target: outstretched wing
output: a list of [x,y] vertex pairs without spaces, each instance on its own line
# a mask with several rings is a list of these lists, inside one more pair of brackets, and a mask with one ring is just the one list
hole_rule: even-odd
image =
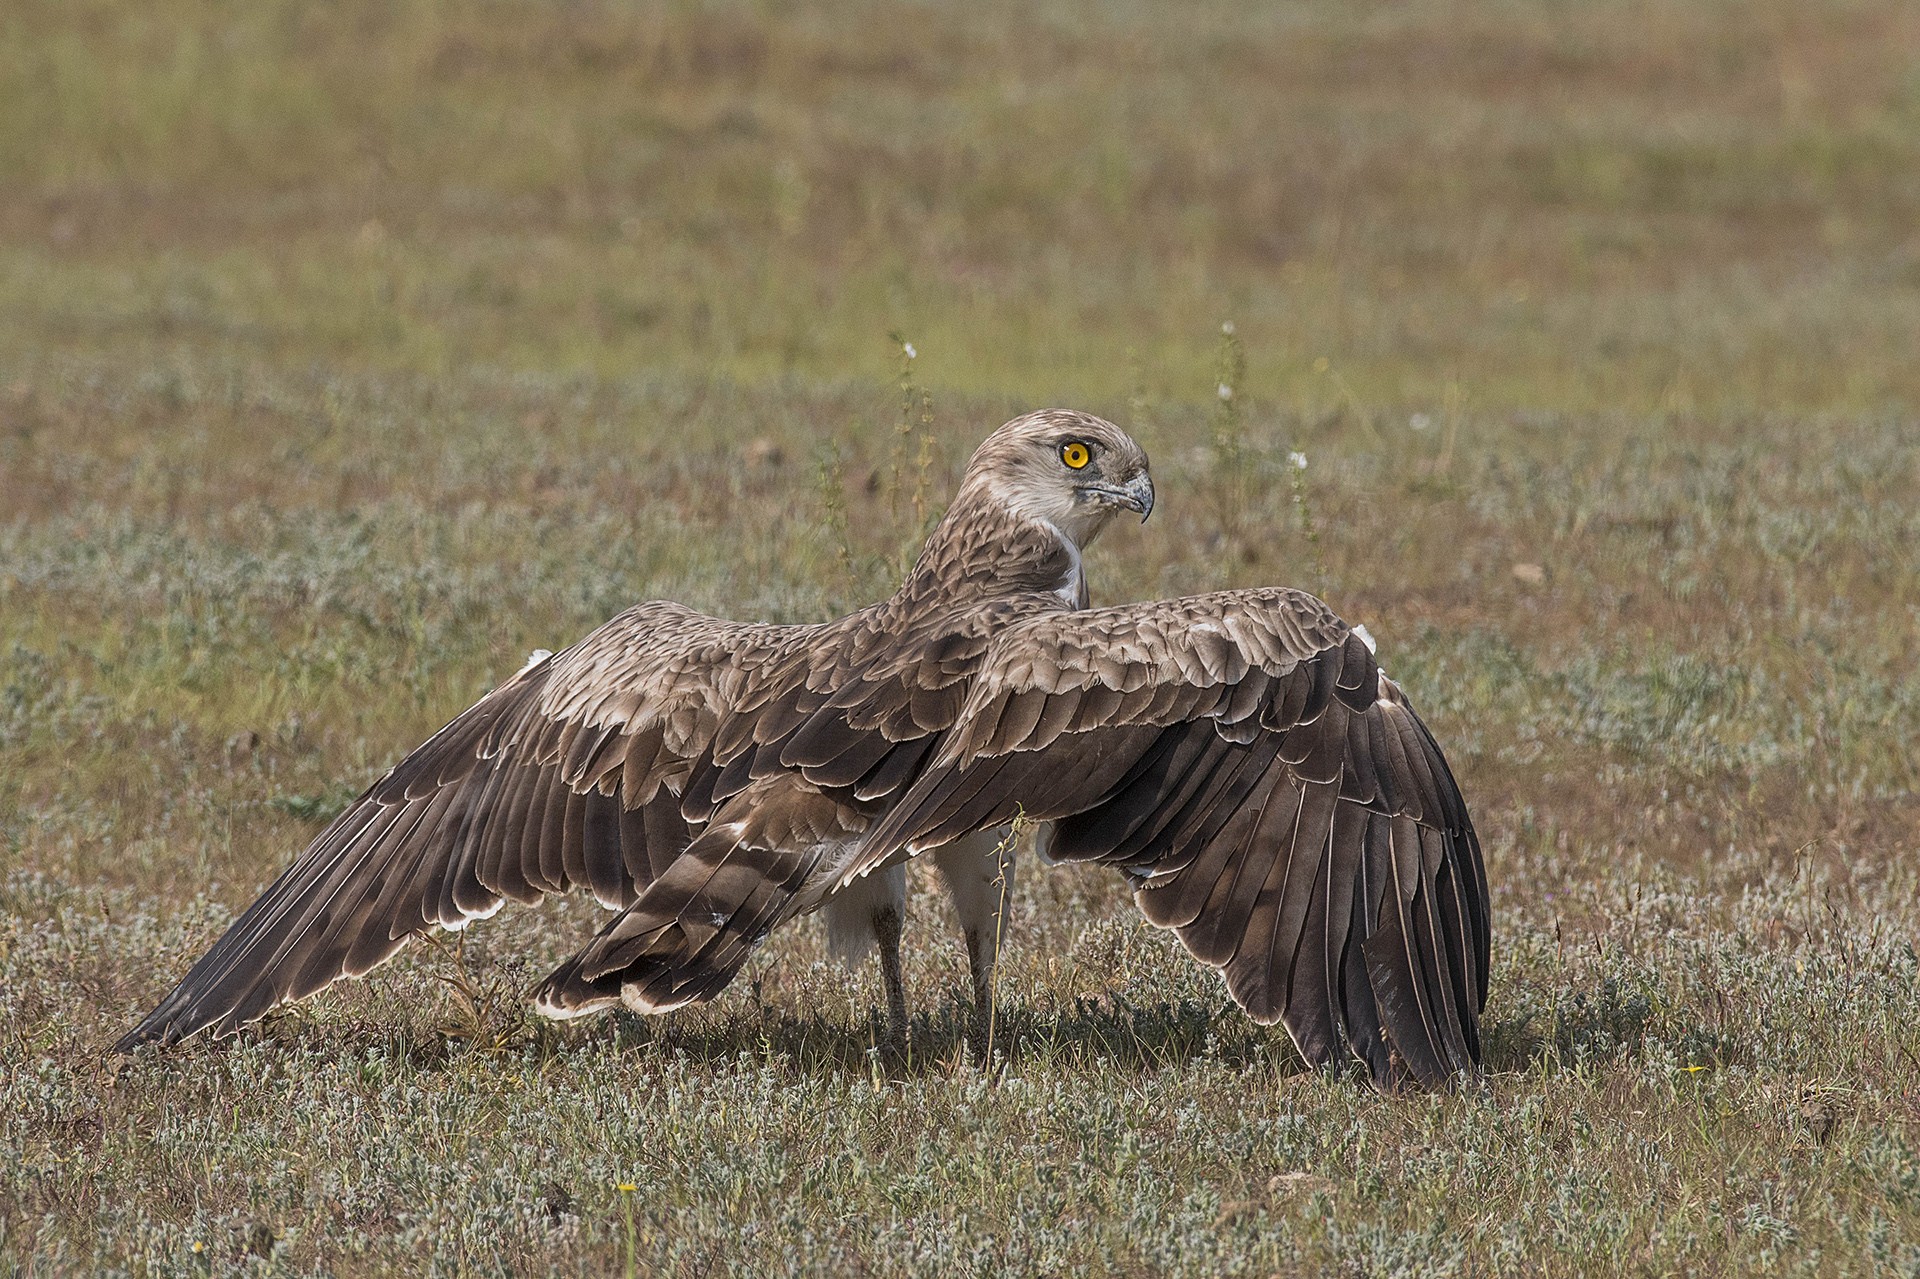
[[711,746],[723,720],[766,696],[771,676],[812,629],[725,622],[667,602],[649,602],[622,613],[569,650],[536,659],[402,760],[332,822],[151,1013],[115,1046],[121,1052],[146,1042],[173,1043],[211,1025],[221,1034],[346,976],[362,976],[431,924],[455,929],[515,902],[587,885],[606,906],[627,906],[688,844],[692,835],[680,794],[696,768],[712,771]]
[[1106,863],[1127,871],[1144,915],[1175,932],[1198,959],[1222,970],[1232,997],[1259,1021],[1283,1021],[1308,1062],[1327,1063],[1357,1052],[1384,1086],[1410,1079],[1431,1087],[1477,1065],[1489,954],[1488,896],[1478,843],[1458,788],[1435,741],[1362,640],[1315,598],[1275,588],[1036,617],[1002,631],[972,684],[965,710],[913,786],[872,831],[846,877],[1020,816],[1056,822],[1048,852],[1055,859]]

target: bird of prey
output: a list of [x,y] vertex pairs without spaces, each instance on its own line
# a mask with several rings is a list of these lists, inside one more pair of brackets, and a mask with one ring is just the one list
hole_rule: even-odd
[[1081,412],[1048,409],[1007,422],[973,453],[954,501],[895,594],[836,622],[788,626],[729,622],[664,601],[638,604],[564,651],[532,662],[409,755],[340,815],[117,1047],[173,1043],[207,1027],[220,1034],[380,963],[425,928],[458,928],[502,906],[583,885],[620,913],[534,990],[538,1011],[564,1019],[619,1005],[654,1014],[715,997],[774,928],[842,898],[875,915],[894,898],[885,878],[922,851],[980,868],[987,833],[1017,819],[1041,823],[1049,861],[1099,863],[1122,871],[1142,912],[1223,975],[1229,995],[1258,1022],[1282,1022],[1309,1064],[1361,1060],[1381,1087],[1438,1086],[1477,1068],[1489,959],[1489,900],[1480,849],[1461,794],[1437,744],[1365,640],[1312,595],[1278,586],[1100,608],[1088,608],[1081,553],[1118,513],[1150,514],[1155,496],[1144,450],[1116,425]]

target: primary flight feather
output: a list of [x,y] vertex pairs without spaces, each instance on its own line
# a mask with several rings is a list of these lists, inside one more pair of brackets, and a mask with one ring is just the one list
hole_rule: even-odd
[[[773,928],[812,910],[873,898],[876,937],[898,944],[882,922],[905,858],[992,855],[992,831],[1017,817],[1039,821],[1052,859],[1109,864],[1127,875],[1141,911],[1224,976],[1230,995],[1258,1021],[1283,1023],[1309,1063],[1362,1059],[1379,1084],[1437,1086],[1478,1066],[1489,954],[1488,897],[1480,850],[1461,795],[1436,743],[1361,638],[1313,596],[1273,587],[1089,610],[1081,554],[1116,513],[1152,510],[1146,454],[1117,426],[1083,413],[1049,409],[1008,422],[975,451],[953,504],[893,596],[830,624],[781,626],[725,622],[664,601],[637,605],[563,652],[534,661],[400,762],[332,823],[117,1048],[226,1031],[378,964],[427,927],[457,928],[515,902],[584,886],[619,914],[535,991],[539,1011],[564,1018],[619,1004],[654,1013],[715,996]],[[888,974],[898,1024],[897,961]]]

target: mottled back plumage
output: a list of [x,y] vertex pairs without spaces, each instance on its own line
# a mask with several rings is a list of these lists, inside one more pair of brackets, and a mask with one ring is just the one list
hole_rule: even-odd
[[1117,426],[1058,409],[1018,418],[990,436],[971,459],[956,499],[898,592],[844,619],[810,627],[724,622],[663,601],[635,606],[559,655],[541,656],[400,762],[333,822],[118,1047],[231,1029],[346,975],[362,975],[431,924],[455,929],[515,902],[583,886],[619,914],[534,992],[541,1012],[569,1017],[617,1003],[658,1012],[718,994],[768,933],[875,872],[1020,817],[1049,823],[1051,857],[1113,865],[1129,878],[1142,911],[1224,975],[1231,995],[1258,1020],[1283,1022],[1311,1063],[1358,1055],[1382,1084],[1438,1084],[1477,1065],[1489,948],[1486,882],[1467,810],[1436,744],[1363,642],[1320,601],[1288,589],[1249,590],[1089,610],[1081,554],[1118,511],[1148,514],[1154,498],[1145,455]]

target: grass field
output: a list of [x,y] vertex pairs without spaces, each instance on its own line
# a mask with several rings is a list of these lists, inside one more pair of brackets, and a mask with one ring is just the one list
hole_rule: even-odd
[[[315,1273],[1920,1274],[1920,11],[1897,0],[1387,4],[705,5],[14,1],[0,36],[0,1274]],[[1103,876],[1022,866],[988,1071],[964,1050],[964,956],[941,899],[917,879],[908,932],[913,1059],[897,1069],[875,1054],[877,973],[836,968],[811,922],[778,935],[721,1001],[667,1018],[538,1024],[518,994],[599,924],[587,902],[507,914],[226,1041],[128,1061],[103,1052],[354,792],[539,647],[559,647],[633,600],[664,595],[729,615],[816,621],[884,591],[918,531],[916,485],[938,506],[977,437],[1021,409],[1062,401],[1126,423],[1153,453],[1161,510],[1091,556],[1097,601],[1271,582],[1309,587],[1370,631],[1451,756],[1482,831],[1497,916],[1485,1086],[1401,1099],[1303,1071],[1283,1033],[1257,1027]]]

